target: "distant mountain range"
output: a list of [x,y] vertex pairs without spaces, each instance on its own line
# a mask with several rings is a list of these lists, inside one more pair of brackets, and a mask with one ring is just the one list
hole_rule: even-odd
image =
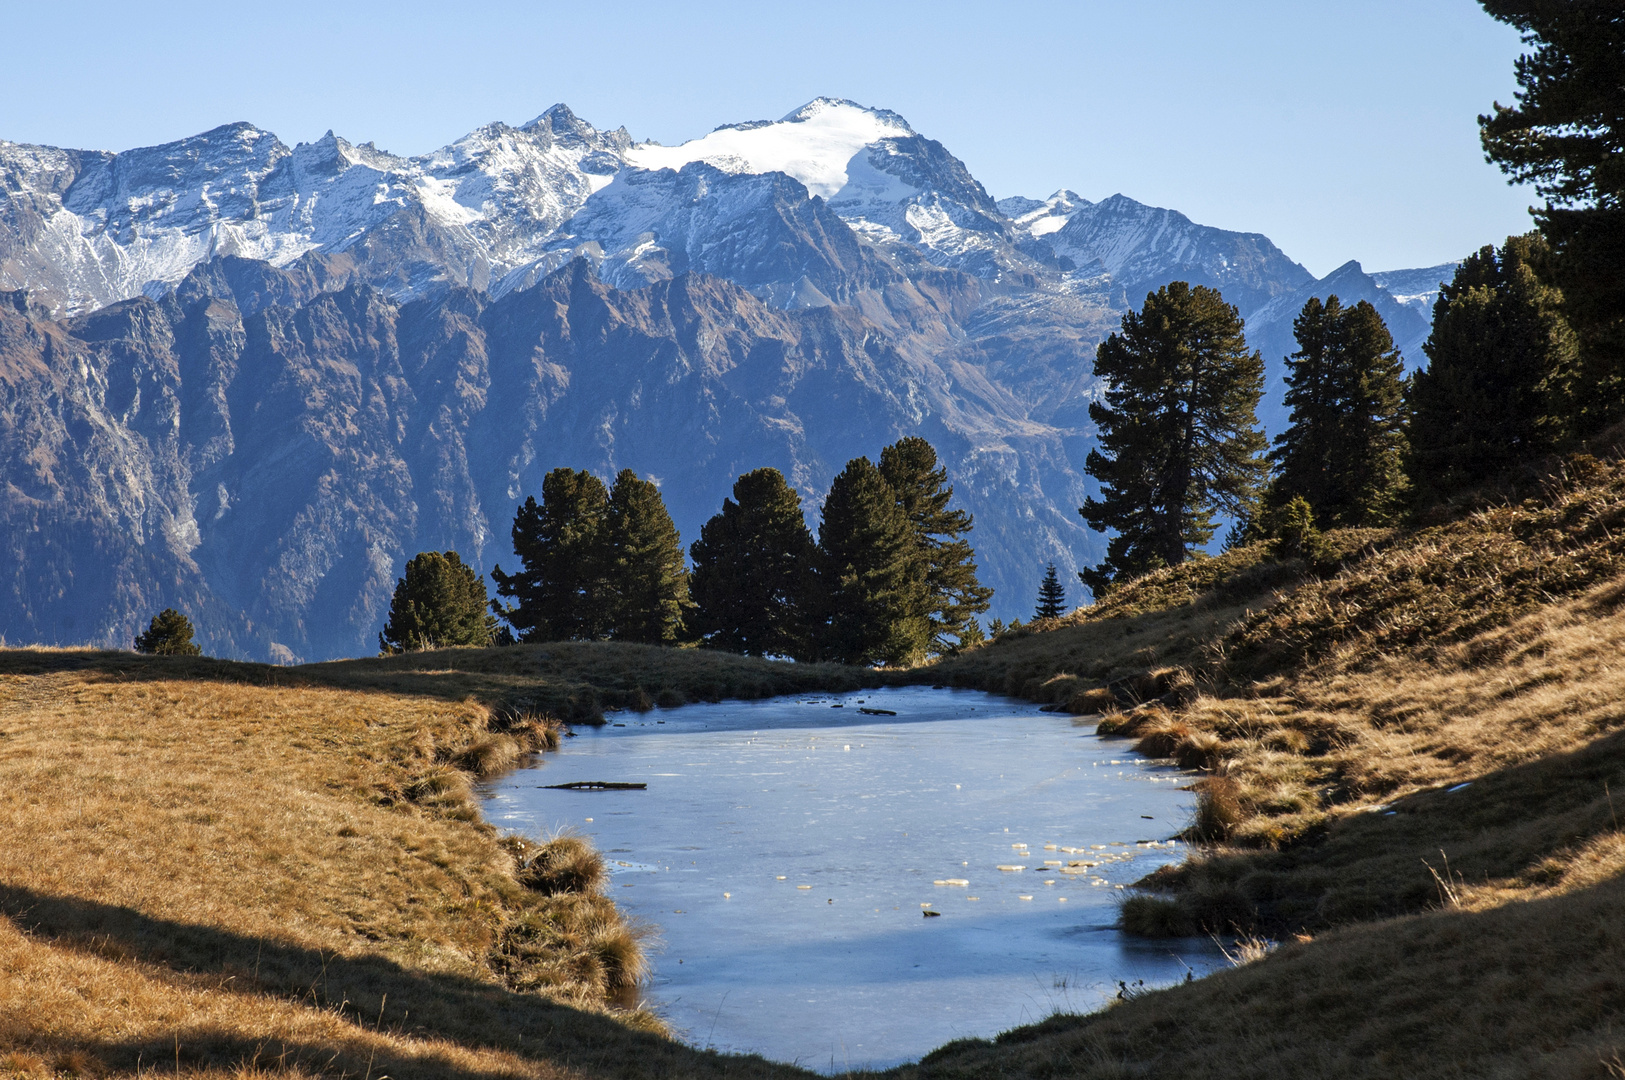
[[891,112],[820,98],[779,121],[730,125],[673,148],[590,126],[559,104],[521,128],[493,123],[434,153],[407,159],[333,136],[291,148],[250,124],[233,124],[175,143],[116,154],[0,142],[0,426],[6,452],[0,535],[13,570],[0,591],[0,633],[11,641],[127,643],[160,606],[188,609],[210,652],[290,661],[372,652],[401,563],[420,549],[454,547],[480,569],[514,561],[507,537],[514,506],[559,464],[655,477],[686,540],[692,540],[742,470],[779,467],[814,508],[844,461],[916,432],[939,447],[962,504],[976,515],[975,542],[999,617],[1027,616],[1046,562],[1070,575],[1104,551],[1075,513],[1087,493],[1093,348],[1147,292],[1173,279],[1214,286],[1239,307],[1273,371],[1265,422],[1280,427],[1279,361],[1292,350],[1291,321],[1309,295],[1371,300],[1415,364],[1436,290],[1454,265],[1369,275],[1352,261],[1319,281],[1262,235],[1218,230],[1117,194],[1096,204],[1071,193],[994,201],[959,160]]

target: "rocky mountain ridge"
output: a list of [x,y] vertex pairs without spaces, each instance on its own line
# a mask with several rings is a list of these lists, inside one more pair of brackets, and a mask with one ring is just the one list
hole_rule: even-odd
[[814,506],[844,460],[915,432],[939,445],[962,502],[978,517],[974,538],[1001,617],[1027,614],[1044,562],[1069,572],[1101,552],[1074,512],[1085,496],[1093,350],[1137,295],[1174,278],[1218,286],[1248,315],[1249,335],[1275,363],[1302,299],[1319,289],[1376,302],[1410,354],[1426,326],[1412,306],[1429,273],[1404,272],[1404,303],[1351,263],[1320,283],[1262,236],[1217,230],[1123,197],[992,200],[961,162],[892,113],[822,98],[778,121],[728,126],[674,148],[595,128],[559,105],[519,128],[493,123],[437,152],[407,159],[329,136],[291,148],[247,123],[120,155],[0,143],[0,332],[0,437],[9,443],[3,527],[17,575],[0,604],[0,631],[10,639],[123,643],[155,607],[177,602],[197,612],[207,646],[220,654],[312,659],[369,651],[401,562],[419,549],[454,546],[482,570],[506,558],[512,507],[556,464],[654,475],[690,540],[741,470],[776,465]]

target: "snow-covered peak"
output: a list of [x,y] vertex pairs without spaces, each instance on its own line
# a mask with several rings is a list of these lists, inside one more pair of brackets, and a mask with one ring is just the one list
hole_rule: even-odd
[[703,137],[670,148],[649,142],[633,146],[626,155],[628,163],[638,168],[679,170],[689,162],[704,161],[723,171],[733,173],[783,172],[802,183],[810,193],[830,200],[848,184],[848,165],[869,147],[888,139],[913,136],[912,129],[896,113],[864,107],[842,99],[818,98],[776,122],[762,122],[721,127]]
[[1370,276],[1400,303],[1416,311],[1425,318],[1431,320],[1433,305],[1437,299],[1441,284],[1452,280],[1460,262],[1449,262],[1430,267],[1375,272]]
[[1059,230],[1080,210],[1094,205],[1069,189],[1061,189],[1043,201],[1019,196],[999,200],[997,205],[1002,213],[1011,218],[1017,227],[1033,236],[1044,236]]

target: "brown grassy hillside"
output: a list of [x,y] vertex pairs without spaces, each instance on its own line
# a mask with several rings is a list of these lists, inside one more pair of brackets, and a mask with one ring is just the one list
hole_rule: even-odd
[[1126,928],[1144,934],[1260,934],[1289,944],[1265,959],[1201,983],[1143,997],[1095,1017],[1057,1018],[1000,1040],[948,1048],[905,1076],[1625,1076],[1625,836],[1618,827],[1625,775],[1625,468],[1580,457],[1517,497],[1413,533],[1338,534],[1320,565],[1277,561],[1261,546],[1159,573],[1115,591],[1104,603],[941,664],[933,677],[1020,693],[1077,712],[1101,711],[1100,729],[1198,770],[1199,809],[1188,833],[1211,842],[1184,865],[1155,874],[1122,909]]
[[[288,670],[199,659],[16,649],[0,659],[0,1075],[253,1074],[391,1077],[803,1076],[753,1059],[700,1054],[667,1039],[652,1016],[615,1007],[642,969],[636,934],[593,885],[602,864],[578,843],[506,843],[478,820],[469,785],[553,738],[553,729],[480,702],[511,698],[513,677],[482,684],[468,674],[479,656],[439,654],[434,665],[395,663],[408,677],[391,689],[388,662]],[[502,659],[512,666],[539,661],[522,647]],[[736,680],[760,675],[754,663],[737,665]],[[668,666],[693,668],[690,655],[672,655]],[[462,671],[434,687],[434,671]],[[645,676],[660,677],[660,663],[643,662]]]

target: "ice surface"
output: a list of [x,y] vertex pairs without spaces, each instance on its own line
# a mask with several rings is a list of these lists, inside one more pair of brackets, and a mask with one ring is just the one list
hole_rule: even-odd
[[[628,726],[583,731],[535,769],[518,771],[491,785],[485,814],[496,825],[532,836],[567,825],[583,830],[611,857],[616,903],[660,929],[649,1002],[690,1041],[825,1068],[895,1065],[960,1036],[988,1036],[1059,1009],[1094,1010],[1116,991],[1116,979],[1168,983],[1223,962],[1207,941],[1139,943],[1114,930],[1119,887],[1178,857],[1177,851],[1140,846],[1151,813],[1168,836],[1189,813],[1188,776],[1166,765],[1122,755],[1124,747],[1034,706],[977,693],[919,687],[850,695],[687,707],[616,719]],[[1104,849],[1068,877],[1068,903],[1030,873],[997,870],[1045,838]],[[573,792],[538,787],[581,779],[647,781],[646,792]],[[899,714],[879,718],[856,713],[859,696]]]

